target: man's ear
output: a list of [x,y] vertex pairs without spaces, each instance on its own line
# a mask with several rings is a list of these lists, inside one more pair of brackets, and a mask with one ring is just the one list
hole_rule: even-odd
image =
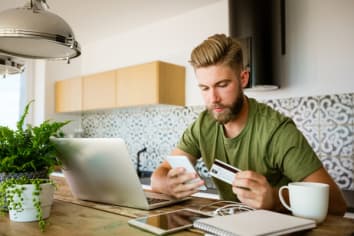
[[241,84],[242,88],[245,88],[247,85],[249,80],[250,72],[246,69],[247,70],[242,70],[240,74]]

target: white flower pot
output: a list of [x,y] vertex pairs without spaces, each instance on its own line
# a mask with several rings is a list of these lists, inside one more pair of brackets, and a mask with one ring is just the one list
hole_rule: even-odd
[[[52,202],[53,204],[54,186],[49,183],[45,183],[40,185],[41,189],[39,196],[33,196],[33,192],[35,189],[35,185],[31,184],[17,185],[13,188],[19,188],[24,187],[22,198],[22,209],[19,210],[13,209],[13,205],[11,202],[9,205],[9,212],[10,220],[18,222],[27,222],[38,221],[37,215],[38,215],[36,207],[34,205],[33,198],[40,199],[43,219],[49,218]],[[14,198],[14,202],[21,201],[21,200],[16,194]]]

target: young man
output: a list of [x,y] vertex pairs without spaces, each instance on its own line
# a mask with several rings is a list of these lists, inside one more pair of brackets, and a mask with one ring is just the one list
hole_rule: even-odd
[[[284,116],[267,106],[243,95],[243,88],[247,85],[249,78],[249,72],[243,69],[242,49],[237,41],[224,35],[213,35],[203,42],[192,51],[190,63],[194,68],[199,87],[207,109],[201,113],[196,121],[185,131],[172,155],[186,155],[194,165],[198,157],[202,157],[209,170],[215,158],[243,170],[236,175],[232,185],[214,179],[222,200],[238,200],[252,207],[274,210],[282,210],[278,195],[279,187],[295,181],[306,181],[326,183],[330,185],[330,194],[329,213],[343,215],[346,209],[346,205],[339,189],[322,165],[320,161],[304,137],[290,118]],[[197,177],[181,168],[172,169],[165,160],[154,172],[151,179],[153,190],[171,195],[177,198],[188,196],[197,192],[199,186],[204,185],[202,180],[191,183],[186,182]]]

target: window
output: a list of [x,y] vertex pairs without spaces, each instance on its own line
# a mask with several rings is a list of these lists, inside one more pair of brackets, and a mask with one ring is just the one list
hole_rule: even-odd
[[12,129],[16,128],[16,123],[20,117],[21,87],[21,74],[17,74],[13,75],[8,75],[4,78],[0,76],[0,108],[1,112],[0,119],[0,126],[7,126]]

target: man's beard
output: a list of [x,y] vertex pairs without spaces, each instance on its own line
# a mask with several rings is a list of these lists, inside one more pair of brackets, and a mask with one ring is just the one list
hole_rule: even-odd
[[[228,106],[218,103],[212,104],[212,106],[208,107],[208,112],[213,116],[215,120],[222,124],[225,124],[234,119],[237,118],[241,111],[243,106],[244,100],[244,98],[242,90],[240,90],[235,100],[231,105],[232,106]],[[219,113],[214,113],[213,111],[215,107],[219,107],[224,109],[225,110]]]

